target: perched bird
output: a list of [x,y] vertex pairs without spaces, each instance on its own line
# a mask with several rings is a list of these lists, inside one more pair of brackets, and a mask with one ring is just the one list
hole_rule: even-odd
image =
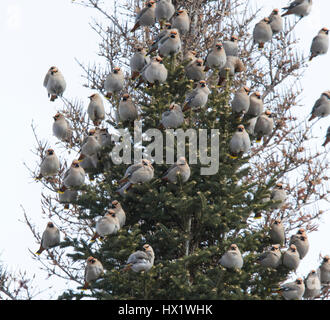
[[325,140],[323,144],[321,145],[325,147],[330,141],[330,125],[327,130],[327,132]]
[[293,282],[287,283],[281,286],[279,293],[281,293],[285,300],[301,300],[303,296],[305,290],[305,286],[302,278],[298,278]]
[[281,255],[280,246],[276,244],[270,248],[270,250],[263,253],[257,258],[257,262],[261,264],[263,267],[272,268],[276,268],[280,265],[281,261]]
[[273,35],[279,33],[283,31],[283,20],[280,14],[279,13],[279,9],[274,9],[268,18],[269,18],[270,22],[271,30],[272,28]]
[[78,160],[80,160],[84,159],[85,156],[90,156],[95,155],[100,151],[101,147],[100,142],[99,142],[97,133],[95,129],[91,129],[88,133],[88,136],[83,139],[81,150],[81,154]]
[[113,72],[108,75],[104,83],[104,88],[106,92],[106,96],[107,98],[111,98],[112,94],[115,94],[119,92],[123,89],[124,85],[124,75],[122,71],[119,67],[114,67]]
[[141,81],[137,84],[136,89],[139,85],[139,84],[143,82],[143,79],[149,83],[149,84],[153,84],[156,82],[160,83],[164,83],[165,82],[167,78],[168,72],[166,68],[163,63],[163,59],[161,57],[157,56],[152,58],[150,63],[144,67],[144,68],[141,72],[142,78],[144,78],[139,80]]
[[330,256],[328,255],[327,255],[323,257],[321,264],[317,271],[322,285],[329,286],[330,284]]
[[172,20],[172,27],[178,29],[180,33],[180,35],[184,35],[189,31],[190,27],[190,18],[187,12],[187,10],[183,9],[182,10],[178,10],[175,14],[174,18]]
[[210,91],[206,84],[206,81],[202,80],[201,79],[195,89],[187,94],[184,104],[183,111],[184,112],[190,108],[194,109],[192,110],[201,108],[205,106],[208,100],[208,96],[211,92]]
[[281,220],[280,219],[276,219],[271,225],[270,232],[270,236],[272,243],[283,245],[285,242],[285,230]]
[[253,44],[258,44],[258,48],[260,49],[264,48],[264,44],[272,39],[273,34],[272,29],[270,23],[270,19],[266,17],[256,24],[254,29],[253,32]]
[[290,247],[285,251],[283,255],[282,264],[291,270],[293,270],[295,271],[298,267],[300,263],[300,261],[299,254],[295,245],[294,244],[290,244]]
[[89,97],[90,101],[87,110],[88,116],[95,126],[101,125],[101,121],[105,119],[105,110],[102,98],[101,97],[98,93],[94,93],[96,94],[93,94]]
[[251,94],[249,98],[250,100],[249,108],[246,114],[252,117],[256,117],[262,114],[264,105],[260,92],[255,92]]
[[231,105],[233,112],[235,112],[241,114],[241,113],[245,114],[248,110],[250,105],[250,101],[249,94],[250,90],[248,87],[244,86],[245,87],[241,87],[238,91],[237,89],[236,93],[235,93],[233,101],[232,100]]
[[154,175],[154,169],[152,165],[150,160],[144,159],[142,159],[140,163],[136,163],[128,167],[123,178],[119,181],[120,184],[124,184],[116,191],[121,194],[126,192],[126,190],[130,188],[133,184],[142,183],[148,182],[153,179]]
[[310,51],[311,53],[311,55],[309,61],[310,61],[316,56],[325,54],[328,52],[329,44],[329,29],[325,28],[323,28],[319,31],[318,35],[313,38]]
[[158,0],[156,3],[155,13],[156,19],[162,23],[162,21],[168,21],[171,19],[175,12],[175,8],[173,4],[172,5],[172,0]]
[[109,133],[107,128],[97,128],[95,129],[96,133],[97,139],[102,147],[108,147],[112,146],[113,143],[112,138],[110,133]]
[[184,122],[184,115],[183,113],[180,105],[173,103],[171,103],[171,104],[168,111],[165,111],[162,115],[161,124],[163,128],[168,129],[166,128],[171,128],[175,129],[181,126]]
[[141,26],[152,26],[154,25],[156,20],[155,13],[155,1],[153,0],[151,0],[146,3],[146,7],[144,8],[139,12],[138,13],[135,20],[135,24],[131,31],[132,32],[133,32]]
[[223,46],[227,57],[228,56],[238,56],[238,37],[234,35],[232,35],[230,39],[230,40],[223,41]]
[[177,54],[181,51],[181,41],[180,36],[177,30],[172,29],[171,31],[170,29],[169,35],[161,39],[158,44],[158,52],[161,57],[164,57]]
[[64,209],[69,209],[69,204],[73,202],[74,201],[76,201],[78,196],[78,192],[75,190],[70,190],[68,189],[63,192],[65,193],[60,193],[59,196],[59,202],[62,204],[64,204]]
[[268,110],[267,110],[263,113],[257,118],[254,130],[254,133],[257,137],[256,141],[259,142],[260,142],[263,136],[267,136],[271,135],[272,131],[273,131],[274,123],[271,112]]
[[275,187],[272,191],[271,193],[270,200],[276,201],[278,203],[271,204],[271,208],[274,209],[280,209],[283,205],[285,202],[287,197],[286,192],[283,187],[283,184],[281,183],[277,183]]
[[225,51],[223,46],[221,42],[219,42],[215,44],[215,45],[206,57],[205,62],[205,71],[216,68],[221,69],[225,64],[227,59]]
[[303,297],[306,298],[314,298],[320,295],[321,291],[321,283],[318,275],[316,271],[315,270],[311,270],[311,271],[305,279],[304,281],[305,287],[305,291]]
[[205,73],[204,69],[203,60],[198,58],[191,63],[189,64],[185,67],[185,73],[188,79],[190,79],[196,81],[204,80],[206,76]]
[[60,233],[58,229],[59,228],[56,228],[52,222],[48,222],[45,231],[43,232],[40,247],[36,254],[39,255],[45,250],[48,249],[58,246],[60,242]]
[[57,114],[53,117],[54,121],[52,128],[52,129],[54,136],[58,138],[59,140],[69,142],[72,136],[72,129],[67,119],[65,119],[64,115],[60,113],[55,113]]
[[246,131],[252,136],[255,136],[255,131],[254,133],[255,127],[256,122],[258,118],[259,117],[254,117],[250,119],[249,119],[247,123],[249,125],[246,127]]
[[234,75],[237,73],[245,71],[246,69],[243,63],[239,57],[233,56],[227,56],[226,64],[220,69],[219,73],[219,77],[218,86],[222,85],[224,81],[225,81],[227,76],[227,71],[230,78],[235,76]]
[[312,0],[294,0],[293,3],[292,1],[288,7],[281,8],[284,10],[288,10],[283,14],[282,13],[282,17],[293,14],[302,18],[310,14],[312,5]]
[[249,135],[246,131],[243,125],[239,125],[236,131],[232,137],[229,143],[230,157],[233,159],[237,159],[239,155],[242,155],[243,153],[247,153],[250,150],[251,144],[250,140]]
[[300,259],[303,259],[306,255],[308,253],[309,247],[309,242],[306,234],[304,229],[300,228],[297,233],[297,234],[291,236],[289,245],[294,244],[296,247],[300,257]]
[[155,255],[153,249],[149,244],[145,244],[143,247],[144,251],[139,250],[131,254],[128,259],[126,263],[126,267],[122,271],[132,270],[135,272],[139,272],[143,271],[147,272],[151,269],[154,263]]
[[66,88],[66,82],[62,74],[57,67],[53,66],[48,70],[48,71],[44,79],[43,85],[46,87],[48,94],[48,98],[50,95],[50,101],[55,101],[59,95],[61,97]]
[[243,259],[241,254],[236,244],[232,244],[226,253],[220,258],[219,262],[223,267],[227,268],[231,268],[235,269],[236,268],[241,269],[243,265]]
[[122,96],[122,98],[119,104],[118,109],[119,116],[121,121],[133,121],[137,119],[138,117],[138,113],[136,107],[133,102],[130,95],[126,93]]
[[323,117],[327,117],[330,113],[330,90],[322,93],[319,99],[317,99],[313,107],[311,112],[311,116],[308,121],[310,121],[317,117],[321,118]]
[[180,157],[175,164],[174,164],[169,168],[165,174],[162,179],[166,181],[169,181],[173,183],[177,183],[179,174],[182,182],[183,183],[185,183],[189,179],[191,172],[190,168],[185,157]]
[[87,264],[85,268],[85,273],[84,277],[85,283],[83,289],[83,290],[87,290],[88,287],[90,282],[98,279],[104,272],[103,266],[99,260],[91,256],[87,258]]
[[113,200],[115,201],[112,201],[111,205],[115,213],[117,218],[118,218],[120,226],[120,228],[123,227],[126,221],[126,214],[121,205],[117,200]]
[[85,178],[85,173],[84,169],[80,166],[80,164],[78,160],[73,160],[73,161],[70,167],[66,172],[64,175],[63,181],[63,185],[59,191],[63,193],[67,188],[74,187],[78,187],[84,184]]
[[[158,44],[159,46],[160,41],[168,37],[169,36],[171,31],[173,30],[177,32],[179,31],[176,29],[172,29],[172,24],[168,22],[164,24],[158,35],[154,38],[151,46],[149,50],[146,54],[146,56],[150,55],[150,54],[158,49]],[[151,59],[148,56],[149,60]]]
[[134,80],[140,73],[145,66],[149,63],[150,63],[150,59],[147,55],[147,53],[145,49],[141,46],[137,46],[135,49],[135,52],[133,56],[131,57],[130,61],[131,75],[131,79]]
[[184,56],[183,55],[183,60],[181,61],[185,62],[189,61],[190,62],[186,65],[191,64],[197,59],[196,54],[197,56],[197,52],[193,50],[188,50]]
[[40,178],[44,177],[46,178],[55,176],[58,172],[60,168],[60,163],[58,158],[53,149],[48,149],[44,158],[41,163],[40,168],[40,173],[37,179],[42,179]]
[[116,234],[120,228],[120,225],[118,217],[116,215],[115,211],[111,209],[109,209],[104,216],[97,220],[96,225],[96,231],[93,236],[91,240],[91,241],[95,241],[98,237],[102,238],[108,235]]

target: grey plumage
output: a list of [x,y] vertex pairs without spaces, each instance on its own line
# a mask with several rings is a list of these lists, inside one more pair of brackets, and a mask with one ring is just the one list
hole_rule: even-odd
[[215,45],[208,54],[205,60],[205,66],[208,68],[214,69],[215,68],[221,69],[225,64],[227,59],[225,50],[221,42],[219,42],[215,44]]
[[180,175],[180,180],[181,178],[182,183],[184,183],[189,179],[191,172],[190,168],[185,158],[186,157],[180,157],[175,164],[174,164],[169,168],[165,174],[162,179],[173,183],[177,183],[178,179],[178,175]]
[[300,263],[300,259],[299,254],[295,245],[294,244],[290,244],[290,247],[285,251],[283,255],[282,264],[291,270],[297,271],[296,270]]
[[54,101],[56,100],[58,96],[62,96],[66,88],[66,82],[62,74],[57,67],[53,66],[48,70],[48,71],[44,79],[43,85],[47,88],[48,96],[50,96],[50,101]]
[[312,0],[293,0],[295,1],[291,2],[289,6],[282,8],[283,10],[287,10],[283,15],[282,13],[282,17],[293,14],[300,17],[301,18],[306,16],[310,14],[312,6]]
[[223,44],[224,49],[226,54],[226,56],[238,56],[238,37],[234,35],[232,36],[231,36],[230,40],[224,41]]
[[268,110],[267,110],[257,118],[254,130],[254,133],[257,137],[257,142],[260,142],[263,136],[267,136],[271,135],[272,131],[273,131],[274,123],[271,112]]
[[113,200],[115,201],[112,201],[111,205],[115,213],[117,218],[118,218],[121,229],[125,224],[126,220],[126,214],[121,205],[117,200]]
[[60,233],[59,231],[52,222],[48,222],[45,231],[43,232],[40,246],[39,250],[35,254],[40,255],[44,250],[52,248],[59,245],[60,241]]
[[276,219],[271,225],[270,232],[270,236],[272,243],[277,244],[283,245],[285,242],[285,230],[281,220],[280,219]]
[[243,259],[239,249],[238,248],[236,244],[232,244],[227,252],[220,258],[219,262],[222,266],[226,268],[234,269],[236,268],[241,269],[243,265]]
[[251,94],[249,98],[250,99],[249,108],[246,114],[252,117],[256,117],[262,114],[263,110],[263,106],[264,106],[262,98],[260,93],[259,92],[255,92]]
[[150,63],[144,67],[144,68],[141,72],[143,79],[149,83],[154,84],[157,80],[160,84],[165,82],[167,78],[168,72],[163,63],[163,61],[161,57],[157,56],[152,58]]
[[271,193],[270,200],[273,200],[279,202],[277,203],[271,204],[271,208],[274,209],[280,209],[283,205],[285,202],[287,197],[286,192],[283,188],[283,187],[282,183],[277,183],[275,187],[272,191]]
[[168,21],[171,19],[175,12],[175,8],[173,4],[172,5],[172,0],[160,0],[156,2],[155,14],[156,18],[158,21],[163,20]]
[[133,32],[141,26],[152,26],[154,25],[156,21],[155,12],[155,0],[151,0],[146,3],[146,7],[137,13],[135,20],[135,24],[131,31],[132,32]]
[[70,187],[76,187],[80,186],[84,183],[85,179],[85,173],[84,169],[80,166],[79,161],[75,160],[74,160],[69,168],[64,175],[63,182],[64,186],[69,188]]
[[283,20],[280,14],[278,9],[274,9],[268,18],[269,18],[270,22],[270,24],[273,34],[275,34],[279,33],[283,31]]
[[45,156],[40,165],[40,174],[39,178],[44,177],[51,177],[57,174],[60,168],[60,163],[58,158],[53,149],[48,149]]
[[180,33],[180,35],[184,35],[189,31],[190,27],[190,18],[188,15],[187,11],[184,9],[177,11],[172,20],[172,27],[178,29]]
[[302,259],[305,257],[309,250],[309,242],[306,234],[304,228],[303,230],[302,228],[298,230],[297,234],[291,236],[289,245],[293,244],[295,245],[299,254],[300,259]]
[[272,268],[277,268],[281,263],[281,252],[279,248],[279,245],[272,245],[272,246],[270,249],[270,250],[264,252],[258,257],[257,262],[261,264],[263,267]]
[[67,119],[65,119],[64,115],[59,113],[58,113],[53,117],[54,119],[52,129],[54,136],[58,138],[59,140],[69,142],[72,136],[72,129]]
[[328,52],[329,44],[329,31],[327,28],[323,28],[319,31],[318,35],[313,38],[310,51],[311,53],[311,55],[309,61],[310,61],[315,57],[319,55],[323,55],[327,53]]
[[321,284],[325,286],[329,286],[330,284],[330,257],[329,255],[325,255],[327,256],[324,256],[320,265],[320,266],[317,271],[320,278]]
[[146,51],[143,47],[139,46],[138,45],[135,49],[135,53],[133,55],[130,60],[130,65],[132,77],[132,79],[135,79],[146,65],[149,63],[150,63],[150,59],[147,55],[146,57],[147,52]]
[[171,128],[175,129],[179,127],[183,124],[184,120],[184,115],[181,108],[178,104],[172,103],[169,108],[170,109],[166,111],[162,114],[162,118],[160,122],[163,127],[167,129],[167,128]]
[[265,43],[271,40],[273,35],[272,29],[270,25],[270,21],[269,18],[265,18],[256,24],[254,29],[253,32],[253,42],[254,44],[258,43],[258,48],[261,49],[263,48]]
[[113,94],[115,94],[119,92],[123,89],[124,85],[124,75],[121,69],[117,67],[113,68],[113,72],[108,75],[104,83],[104,90],[106,91],[106,95],[109,99]]
[[303,281],[301,278],[297,278],[294,282],[287,283],[282,285],[280,289],[280,292],[283,296],[285,300],[301,300],[303,296],[305,290],[305,286]]
[[178,54],[181,50],[181,41],[179,33],[175,29],[171,29],[168,36],[165,37],[160,40],[158,44],[158,51],[160,56],[165,57],[171,55]]
[[127,264],[125,268],[122,270],[128,270],[130,269],[134,271],[134,272],[149,271],[152,267],[154,263],[155,255],[153,250],[151,246],[147,244],[146,243],[143,247],[144,251],[139,250],[131,254],[128,259],[126,263]]
[[246,69],[242,61],[239,57],[235,56],[228,56],[227,54],[227,57],[226,64],[220,69],[219,74],[219,78],[218,85],[222,85],[225,80],[226,80],[227,72],[228,72],[230,78],[234,77],[235,74],[246,70]]
[[317,99],[313,107],[311,113],[311,117],[309,118],[309,122],[310,121],[317,117],[321,118],[323,117],[327,117],[330,113],[330,90],[322,93],[319,99]]
[[85,289],[85,291],[88,287],[90,282],[93,281],[97,280],[104,272],[104,270],[103,266],[99,260],[91,256],[86,260],[87,264],[85,268],[85,272],[84,277],[85,283],[83,289]]
[[198,58],[191,63],[186,66],[185,69],[185,73],[188,79],[190,79],[196,81],[204,80],[206,76],[205,73],[204,69],[203,60]]
[[133,121],[137,119],[138,117],[138,113],[136,107],[133,102],[129,94],[124,94],[119,104],[118,109],[119,116],[121,121]]
[[187,94],[184,104],[183,111],[185,111],[191,108],[196,109],[204,107],[207,103],[208,99],[208,95],[211,93],[207,86],[205,81],[201,79],[195,89]]
[[97,92],[89,97],[90,101],[88,106],[87,111],[89,118],[93,123],[96,126],[100,125],[101,121],[105,119],[105,110],[102,98],[101,97]]
[[306,298],[314,298],[320,295],[321,291],[321,283],[318,275],[316,271],[315,270],[311,270],[311,271],[305,279],[304,281],[305,287],[305,291],[303,297]]
[[239,125],[236,131],[232,137],[229,143],[229,146],[231,158],[237,158],[240,154],[245,153],[246,153],[250,150],[251,144],[250,140],[249,135],[246,131],[243,125]]
[[231,103],[231,105],[233,112],[246,114],[245,113],[249,110],[250,103],[250,99],[248,93],[249,95],[250,90],[248,87],[244,86],[237,90]]

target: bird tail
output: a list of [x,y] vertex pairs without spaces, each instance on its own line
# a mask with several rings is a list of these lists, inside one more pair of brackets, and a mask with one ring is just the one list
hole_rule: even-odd
[[238,157],[238,156],[233,154],[229,154],[229,157],[232,159],[237,159]]
[[261,219],[262,215],[261,216],[261,212],[257,212],[259,213],[255,213],[254,219]]
[[99,236],[100,235],[96,232],[95,232],[91,240],[89,241],[94,242]]
[[312,61],[313,58],[317,56],[315,54],[311,54],[310,59],[309,57],[309,61]]
[[123,271],[127,271],[131,269],[132,265],[133,264],[129,264],[125,266],[122,270]]
[[330,137],[327,137],[325,141],[322,145],[324,148],[327,144],[328,142],[329,144],[330,140]]
[[87,290],[89,285],[89,284],[86,280],[82,289],[83,290]]
[[218,82],[218,86],[221,86],[225,80],[225,78],[224,77],[220,77]]
[[112,97],[112,93],[111,92],[107,92],[105,96],[106,99],[110,99]]
[[190,110],[189,104],[187,103],[185,103],[182,110],[184,112],[188,110],[189,108]]
[[85,156],[84,154],[80,154],[79,158],[78,159],[79,162],[82,162],[84,160]]
[[140,73],[136,71],[133,71],[132,73],[131,80],[132,80],[136,79],[139,75]]
[[34,253],[39,256],[39,255],[45,250],[41,245],[39,249],[37,252]]
[[[281,17],[283,17],[291,14],[290,10],[288,10],[288,11],[281,15]],[[283,8],[281,9],[286,10],[289,8],[285,7],[287,8]]]
[[64,209],[68,210],[69,208],[69,204],[65,204],[64,207]]
[[261,50],[264,48],[264,43],[262,42],[260,42],[258,46],[258,49]]
[[57,191],[57,192],[61,194],[63,194],[67,189],[64,185]]
[[133,32],[138,28],[139,28],[140,25],[138,21],[131,30],[131,32]]

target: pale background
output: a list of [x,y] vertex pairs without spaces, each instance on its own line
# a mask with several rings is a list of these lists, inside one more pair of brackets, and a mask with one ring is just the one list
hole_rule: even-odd
[[[80,98],[87,105],[91,91],[82,87],[84,80],[81,76],[83,73],[74,58],[86,63],[96,61],[99,39],[89,25],[92,16],[95,17],[96,11],[72,4],[70,0],[0,0],[0,37],[1,41],[0,80],[2,128],[1,175],[0,193],[1,205],[0,240],[0,258],[12,271],[27,270],[30,275],[37,274],[36,283],[43,289],[53,285],[53,290],[44,293],[37,298],[48,299],[53,292],[52,298],[56,298],[63,288],[67,288],[66,284],[56,278],[46,279],[46,275],[40,271],[38,263],[31,258],[28,249],[35,251],[39,246],[24,223],[19,221],[24,219],[21,204],[40,232],[44,230],[47,220],[41,219],[41,206],[40,199],[41,185],[32,180],[23,164],[25,162],[32,167],[36,166],[37,159],[31,152],[35,145],[31,127],[32,119],[36,125],[38,136],[53,143],[56,141],[52,135],[53,116],[61,105],[58,99],[54,104],[48,101],[46,90],[42,85],[45,74],[51,65],[57,65],[63,73],[67,83],[65,98]],[[315,101],[320,95],[322,91],[330,89],[329,79],[330,69],[330,54],[314,59],[305,75],[302,84],[305,90],[303,96],[304,106],[298,110],[297,116],[307,118]],[[307,56],[313,38],[322,27],[329,27],[330,0],[315,0],[311,14],[299,22],[295,30],[297,37],[301,39],[299,46]],[[321,218],[319,231],[312,233],[309,237],[311,245],[310,250],[299,266],[297,274],[304,277],[312,268],[317,268],[320,262],[319,254],[330,254],[330,215]],[[318,121],[312,131],[317,138],[314,145],[321,150],[330,117]],[[273,8],[287,6],[288,0],[253,0],[257,5],[265,7],[258,20],[269,14]]]

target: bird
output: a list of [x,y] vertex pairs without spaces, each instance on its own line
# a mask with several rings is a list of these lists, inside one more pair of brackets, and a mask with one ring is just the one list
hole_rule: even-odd
[[48,93],[48,97],[50,97],[50,101],[54,101],[59,97],[57,96],[62,96],[66,88],[66,82],[62,74],[57,67],[53,66],[48,70],[48,71],[44,79],[43,85],[46,87]]
[[184,114],[183,114],[181,106],[177,104],[173,103],[172,102],[168,110],[163,113],[162,114],[162,118],[160,122],[162,127],[166,129],[171,128],[175,129],[181,126],[184,122]]
[[163,63],[163,59],[159,56],[157,56],[152,58],[150,63],[144,67],[144,68],[141,72],[142,77],[139,82],[136,86],[136,89],[143,81],[143,79],[150,84],[153,84],[157,82],[162,83],[166,82],[168,72],[166,68]]
[[264,48],[264,44],[272,39],[273,34],[272,29],[270,25],[270,19],[266,17],[256,24],[253,31],[253,44],[258,44],[258,48],[260,49]]
[[143,271],[146,272],[150,270],[154,264],[155,255],[153,249],[149,244],[144,244],[143,247],[144,251],[139,250],[133,253],[129,256],[125,267],[123,271],[131,270],[135,272],[139,272]]
[[285,251],[282,257],[282,263],[283,265],[291,270],[297,271],[296,270],[300,263],[300,259],[299,254],[297,250],[297,248],[294,244],[290,244],[289,248]]
[[113,72],[108,75],[104,83],[104,89],[106,92],[106,98],[111,98],[112,94],[114,94],[119,92],[123,89],[124,85],[124,75],[122,71],[119,67],[114,67]]
[[304,281],[305,287],[305,291],[303,297],[306,298],[314,298],[320,295],[321,291],[321,282],[316,270],[311,270],[308,275],[305,279]]
[[254,117],[250,119],[249,119],[247,123],[246,130],[251,136],[255,136],[255,132],[254,131],[256,122],[258,118],[259,117]]
[[281,293],[285,300],[301,300],[303,296],[305,289],[305,287],[304,282],[302,278],[298,278],[293,282],[287,283],[282,285],[279,290],[278,292]]
[[96,128],[95,131],[96,131],[95,135],[97,136],[97,139],[102,148],[108,147],[112,146],[113,143],[112,138],[110,133],[109,133],[107,128]]
[[105,119],[105,110],[102,98],[101,97],[98,93],[95,93],[90,96],[89,97],[90,101],[87,110],[88,115],[90,120],[93,122],[94,126],[98,126],[102,123],[100,122]]
[[53,133],[55,137],[62,141],[64,141],[69,142],[72,136],[72,129],[68,121],[64,116],[64,115],[60,113],[56,113],[54,117],[53,118],[54,120],[52,128]]
[[186,66],[193,63],[197,58],[197,56],[196,58],[197,52],[193,50],[188,50],[183,57],[182,61],[185,63],[187,63]]
[[236,268],[241,269],[243,265],[243,259],[239,249],[238,248],[236,244],[232,244],[230,247],[220,259],[218,263],[220,263],[223,267],[231,269],[235,269]]
[[80,166],[80,164],[78,160],[73,160],[73,161],[70,167],[65,173],[63,179],[63,186],[60,188],[59,193],[64,192],[67,188],[74,187],[78,187],[84,184],[85,178],[85,173],[84,169]]
[[322,145],[324,148],[330,141],[330,125],[327,130],[327,132],[324,143]]
[[260,92],[256,91],[257,92],[253,92],[249,97],[250,101],[248,112],[247,110],[246,115],[253,117],[256,117],[262,114],[264,104]]
[[250,150],[251,144],[250,140],[249,135],[246,131],[243,125],[238,125],[236,132],[234,134],[229,142],[230,158],[235,159],[237,159],[240,154],[246,153]]
[[277,244],[275,244],[271,246],[270,250],[263,252],[257,259],[257,263],[258,263],[264,267],[271,268],[277,268],[281,263],[281,255],[280,246]]
[[154,175],[154,169],[152,165],[150,160],[146,159],[142,159],[141,161],[132,165],[128,167],[123,178],[118,182],[123,185],[116,191],[121,194],[126,192],[126,190],[130,188],[133,184],[142,183],[148,182],[153,179]]
[[180,35],[184,35],[189,32],[190,26],[190,18],[188,14],[186,9],[182,9],[177,11],[172,19],[172,27],[178,29],[180,33]]
[[146,2],[146,6],[141,11],[137,13],[135,20],[135,24],[133,28],[132,27],[131,32],[133,32],[141,26],[152,26],[154,25],[156,21],[155,12],[155,1],[153,0],[149,0],[151,1]]
[[111,206],[115,213],[119,221],[120,227],[121,228],[125,225],[126,219],[126,214],[121,205],[117,200],[113,200],[115,201],[112,201]]
[[227,57],[228,56],[238,56],[238,37],[234,35],[232,35],[230,39],[230,40],[223,41],[223,46]]
[[39,180],[43,177],[47,178],[55,176],[59,171],[60,167],[60,162],[58,158],[53,149],[46,149],[46,154],[42,161],[40,165],[40,173],[38,177],[35,179]]
[[140,73],[144,67],[145,66],[150,63],[150,59],[147,55],[146,49],[141,46],[137,46],[134,48],[135,52],[134,54],[131,58],[130,61],[131,75],[131,79],[133,80],[137,77],[138,77]]
[[286,192],[283,187],[283,184],[281,183],[277,183],[275,187],[272,191],[271,193],[270,200],[276,201],[278,203],[271,204],[271,208],[274,209],[280,209],[283,205],[285,202],[287,197]]
[[196,110],[196,109],[204,107],[207,103],[208,99],[208,95],[211,93],[208,87],[207,86],[206,81],[202,80],[201,79],[194,90],[189,92],[186,97],[183,108],[183,112],[191,108]]
[[244,114],[248,111],[250,104],[250,99],[249,95],[250,89],[246,86],[244,86],[237,90],[231,103],[231,105],[233,112],[240,114]]
[[[152,44],[149,50],[146,54],[146,56],[150,55],[150,54],[158,49],[158,46],[161,40],[168,37],[170,34],[171,30],[178,31],[177,29],[172,29],[172,24],[168,22],[166,22],[162,27],[162,28],[159,33],[153,40]],[[148,56],[149,60],[151,59]]]
[[39,255],[45,250],[48,249],[58,246],[60,243],[60,234],[59,229],[55,227],[55,226],[52,222],[48,222],[45,231],[43,232],[40,247],[36,254]]
[[324,27],[319,31],[318,35],[313,38],[310,51],[311,53],[309,60],[310,61],[317,56],[326,54],[328,52],[329,44],[329,29],[328,29]]
[[267,110],[263,113],[257,118],[254,130],[254,133],[257,137],[256,142],[260,142],[263,136],[270,136],[273,130],[274,126],[274,122],[272,117],[272,113],[268,110]]
[[97,155],[101,148],[100,142],[99,142],[97,133],[95,129],[91,129],[90,131],[89,129],[88,135],[89,136],[85,137],[82,143],[81,152],[80,156],[78,160],[82,160],[85,158],[83,157]]
[[124,122],[127,121],[133,121],[137,119],[138,117],[138,113],[136,107],[133,102],[131,97],[129,94],[125,93],[119,103],[118,110],[120,120]]
[[180,157],[177,161],[177,162],[172,165],[166,172],[162,178],[163,180],[172,182],[173,183],[177,183],[178,179],[178,176],[180,176],[180,180],[184,183],[187,182],[190,176],[191,172],[190,168],[185,157]]
[[86,290],[87,290],[91,281],[95,281],[96,280],[103,274],[104,274],[104,269],[102,264],[98,259],[91,256],[86,259],[87,264],[85,268],[85,272],[84,277],[85,282],[83,288],[81,289]]
[[307,235],[304,229],[302,228],[300,228],[297,233],[297,234],[291,236],[289,245],[294,244],[296,247],[300,257],[300,259],[303,259],[305,257],[309,250],[309,243]]
[[197,58],[191,63],[185,66],[185,73],[188,79],[190,79],[196,81],[204,80],[206,76],[205,73],[204,69],[203,60],[199,58]]
[[295,1],[291,2],[289,6],[282,8],[283,10],[287,10],[283,15],[282,13],[282,17],[293,14],[302,18],[310,14],[312,7],[312,0],[293,0]]
[[220,69],[219,73],[219,77],[218,86],[222,85],[223,83],[226,79],[227,76],[227,72],[230,78],[234,77],[236,73],[242,72],[246,70],[246,68],[242,61],[239,57],[233,56],[227,56],[226,64]]
[[317,99],[312,109],[311,114],[311,115],[308,121],[310,121],[316,118],[317,117],[321,118],[326,117],[330,114],[330,90],[322,93],[319,99]]
[[285,230],[281,220],[279,219],[275,219],[273,223],[271,225],[270,232],[270,236],[272,243],[277,244],[283,245],[285,242]]
[[330,256],[328,255],[327,255],[322,258],[322,261],[317,271],[320,278],[321,284],[325,286],[329,286],[330,284]]
[[78,192],[75,190],[66,189],[64,192],[65,193],[59,193],[59,203],[64,204],[64,209],[69,209],[69,204],[73,202],[74,201],[76,201],[78,196]]
[[171,19],[175,12],[175,8],[173,4],[172,5],[172,0],[158,0],[156,3],[155,12],[155,16],[157,21],[159,21],[162,26],[163,21],[168,21]]
[[160,57],[164,57],[177,54],[181,51],[181,41],[180,36],[177,30],[172,29],[171,31],[170,29],[169,35],[161,39],[158,44],[158,52]]
[[210,69],[215,69],[213,68],[221,69],[225,64],[227,59],[225,50],[224,49],[223,45],[221,42],[217,42],[210,52],[207,55],[205,59],[205,69],[203,70],[207,71]]
[[273,10],[269,17],[268,17],[270,21],[270,25],[273,33],[273,35],[279,33],[283,31],[283,20],[280,14],[279,13],[279,9],[273,9]]
[[91,241],[95,241],[98,238],[103,238],[108,235],[112,235],[117,233],[120,228],[120,225],[118,217],[116,215],[115,211],[111,209],[109,209],[105,214],[104,216],[97,220],[96,225],[96,231],[93,236],[91,240]]

